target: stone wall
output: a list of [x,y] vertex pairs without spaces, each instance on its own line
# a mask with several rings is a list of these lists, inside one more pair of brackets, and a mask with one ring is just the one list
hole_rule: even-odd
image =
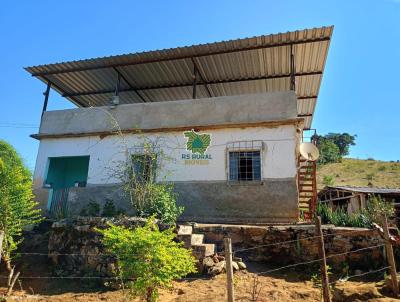
[[[252,261],[261,261],[273,266],[277,266],[318,259],[318,242],[319,238],[310,238],[315,236],[315,225],[269,226],[248,226],[226,225],[210,225],[194,224],[194,233],[201,233],[205,235],[205,242],[212,242],[217,244],[217,250],[223,250],[223,238],[226,236],[232,238],[233,251],[251,248],[249,250],[235,253],[235,255]],[[336,227],[332,225],[324,225],[323,228],[326,256],[349,252],[359,249],[379,245],[384,243],[382,236],[377,230],[373,230],[360,228]],[[350,268],[357,269],[369,269],[382,265],[384,258],[383,247],[370,249],[356,253],[349,253],[344,255],[328,258],[328,262],[333,268],[338,269],[345,265],[349,265]],[[291,242],[284,244],[276,244],[285,241]],[[251,249],[259,246],[263,247]]]
[[[235,253],[235,256],[241,257],[246,261],[259,261],[271,266],[277,266],[318,259],[318,251],[317,238],[308,238],[314,236],[314,225],[268,226],[213,225],[194,224],[194,233],[205,234],[205,243],[217,243],[217,251],[222,251],[224,236],[232,237],[233,251],[267,245],[263,247]],[[49,256],[57,268],[56,271],[61,274],[70,275],[95,274],[103,276],[108,276],[114,267],[114,258],[104,255],[104,249],[101,243],[101,238],[94,228],[105,228],[110,219],[98,218],[79,217],[69,220],[63,220],[53,224],[49,241]],[[383,240],[379,232],[375,230],[348,228],[341,228],[327,225],[322,228],[325,235],[325,246],[327,256],[340,253],[344,253],[358,249],[382,244]],[[383,247],[363,251],[358,253],[351,253],[328,259],[328,263],[335,269],[342,269],[346,264],[351,269],[358,269],[367,270],[380,267],[384,264]],[[134,218],[126,218],[110,220],[115,224],[133,227],[144,224],[144,219]],[[290,243],[279,245],[272,245],[284,241],[291,241]],[[62,254],[74,254],[73,256]],[[396,249],[397,255],[400,250]]]

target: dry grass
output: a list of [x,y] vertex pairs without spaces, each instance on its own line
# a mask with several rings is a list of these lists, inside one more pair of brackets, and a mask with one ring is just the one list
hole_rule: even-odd
[[323,180],[323,176],[328,175],[333,176],[335,185],[367,186],[370,181],[374,187],[391,188],[400,188],[400,162],[387,162],[375,160],[364,160],[352,159],[348,159],[344,159],[341,163],[328,164],[318,168],[317,176],[318,188],[320,189],[324,187]]

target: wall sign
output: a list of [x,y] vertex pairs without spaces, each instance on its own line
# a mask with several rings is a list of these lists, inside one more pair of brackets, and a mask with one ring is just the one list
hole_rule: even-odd
[[210,160],[212,159],[211,154],[207,154],[206,152],[209,147],[211,143],[211,134],[203,133],[202,134],[198,133],[193,130],[182,133],[187,140],[186,145],[186,149],[190,153],[182,153],[181,157],[184,161],[184,165],[208,165]]

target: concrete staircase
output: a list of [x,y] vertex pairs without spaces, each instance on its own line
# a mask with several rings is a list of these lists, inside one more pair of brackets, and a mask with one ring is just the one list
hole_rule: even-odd
[[192,249],[193,254],[196,259],[200,260],[208,256],[215,254],[215,244],[210,244],[204,243],[204,234],[193,234],[193,227],[190,225],[178,225],[177,239],[184,243],[184,247],[188,249]]

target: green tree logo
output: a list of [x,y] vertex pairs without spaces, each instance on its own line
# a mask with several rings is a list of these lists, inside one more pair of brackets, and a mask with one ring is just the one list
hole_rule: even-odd
[[207,149],[210,145],[211,139],[211,135],[209,134],[199,134],[194,131],[194,130],[190,130],[192,131],[184,132],[184,136],[189,139],[188,140],[186,144],[186,149],[191,152],[194,153],[204,154]]

